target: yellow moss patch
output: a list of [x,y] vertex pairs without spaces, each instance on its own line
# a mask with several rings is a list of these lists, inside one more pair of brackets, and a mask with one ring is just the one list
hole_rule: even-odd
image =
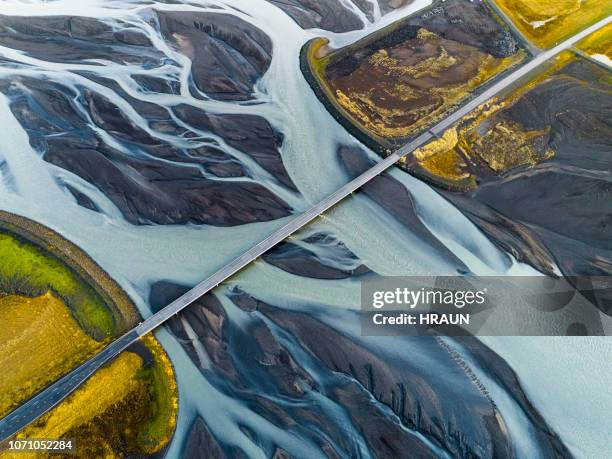
[[[83,287],[94,290],[95,294],[100,296],[105,306],[110,309],[112,328],[111,332],[117,336],[138,323],[138,312],[129,297],[123,290],[89,255],[55,231],[27,218],[0,210],[0,229],[4,232],[19,236],[24,247],[28,246],[25,241],[38,250],[39,260],[26,258],[21,254],[16,259],[19,263],[12,267],[22,267],[24,258],[31,267],[20,270],[31,279],[42,282],[45,286],[50,285],[64,297],[75,300],[76,305],[69,304],[76,316],[83,316],[83,326],[93,325],[104,330],[100,316],[102,308],[85,308],[83,304]],[[80,284],[80,288],[65,288],[71,286],[65,279],[58,283],[57,277],[50,277],[48,271],[54,267],[52,261],[62,263],[69,269]],[[95,303],[87,292],[87,303]],[[58,270],[54,275],[61,274]]]
[[420,165],[430,173],[446,180],[455,181],[463,181],[473,177],[470,173],[466,171],[466,164],[456,150],[447,150],[447,151],[439,153],[421,162]]
[[[463,118],[456,126],[448,129],[457,131],[457,146],[460,148],[465,148],[465,133],[474,129],[503,109],[509,107],[516,102],[526,93],[532,90],[556,73],[571,62],[576,59],[576,54],[570,51],[563,51],[546,63],[546,67],[528,81],[517,87],[504,96],[503,101],[495,96],[485,103],[479,106]],[[449,134],[445,132],[443,137]]]
[[[28,288],[44,292],[50,287],[67,302],[79,324],[93,337],[118,336],[138,322],[137,310],[128,296],[118,284],[92,259],[85,252],[53,230],[24,217],[0,210],[0,257],[4,262],[0,267],[0,286],[7,278],[9,285],[13,276],[21,277],[27,280]],[[23,293],[9,290],[5,293]]]
[[478,135],[475,129],[465,134],[466,140],[465,144],[471,147],[469,151],[470,157],[477,154],[495,173],[502,173],[513,168],[523,165],[534,165],[554,156],[554,152],[549,148],[543,151],[538,147],[538,143],[542,143],[548,134],[547,130],[539,131],[525,131],[519,123],[497,122],[482,135]]
[[[439,54],[427,58],[410,66],[402,65],[399,59],[390,57],[387,50],[382,49],[372,55],[369,59],[369,63],[374,67],[381,68],[386,75],[394,75],[399,77],[406,76],[417,79],[425,77],[438,77],[443,72],[457,64],[457,58],[451,56],[444,46],[439,46]],[[438,37],[433,33],[421,28],[417,34],[417,40],[423,42],[436,41]]]
[[549,62],[547,67],[530,80],[507,94],[502,101],[495,98],[480,106],[462,119],[458,124],[446,130],[442,137],[415,151],[412,156],[414,161],[429,174],[438,179],[445,185],[464,190],[476,187],[476,177],[499,175],[519,166],[533,166],[554,156],[554,151],[547,146],[548,129],[536,130],[527,130],[519,123],[506,120],[499,116],[502,111],[517,103],[523,95],[548,79],[577,57],[571,52],[563,52]]
[[2,322],[0,329],[0,366],[2,373],[0,380],[0,416],[4,415],[36,392],[61,376],[101,348],[103,344],[94,340],[82,331],[63,302],[50,292],[34,298],[14,295],[0,296],[0,315]]
[[612,13],[612,9],[609,0],[497,0],[496,2],[526,37],[541,48],[549,48]]
[[[177,405],[177,396],[172,367],[163,349],[153,337],[149,336],[144,339],[146,347],[153,357],[153,361],[145,365],[142,357],[133,352],[123,352],[110,364],[97,371],[87,382],[51,411],[16,435],[15,439],[54,438],[74,439],[76,446],[76,457],[88,458],[97,457],[119,458],[128,455],[152,454],[162,449],[170,439],[176,423]],[[20,458],[48,457],[44,454],[34,455],[20,454]],[[11,458],[9,453],[0,453],[0,459]]]
[[[421,167],[434,176],[440,178],[446,184],[456,183],[459,188],[468,189],[476,185],[476,177],[483,173],[487,174],[483,167],[488,168],[498,175],[520,166],[533,166],[554,156],[554,151],[545,146],[548,130],[525,130],[519,123],[497,120],[497,115],[504,108],[510,106],[510,98],[498,103],[492,100],[490,104],[484,105],[465,117],[459,125],[448,129],[440,139],[431,142],[413,153],[414,158]],[[518,91],[512,95],[518,99]]]
[[426,145],[416,150],[413,154],[417,160],[424,161],[434,156],[455,148],[458,141],[458,135],[457,130],[453,127],[444,132],[442,137],[429,143]]
[[458,134],[456,128],[451,128],[444,132],[442,137],[434,141],[415,151],[413,155],[420,167],[433,176],[442,179],[444,183],[462,188],[472,188],[475,184],[475,177],[467,171],[467,165],[456,147],[458,142]]
[[[84,252],[56,233],[28,219],[0,211],[0,317],[2,321],[0,334],[0,417],[5,414],[100,350],[110,339],[134,324],[138,316],[135,307],[122,289]],[[18,434],[15,438],[74,438],[79,446],[77,457],[121,457],[155,453],[167,444],[175,428],[177,409],[177,390],[171,363],[160,345],[151,335],[137,348],[144,358],[133,352],[125,352],[114,362],[101,370],[63,402],[36,422]],[[2,453],[0,457],[11,457],[10,453]]]
[[113,330],[113,317],[110,310],[98,295],[64,263],[30,242],[22,239],[12,233],[0,231],[0,288],[0,292],[36,296],[52,288],[72,307],[72,311],[82,327],[91,330],[92,335],[99,337],[109,336]]
[[[75,430],[94,422],[96,417],[104,413],[133,393],[144,390],[142,383],[137,376],[139,370],[142,366],[142,359],[134,353],[127,352],[120,355],[114,362],[98,371],[79,389],[48,413],[16,435],[16,439],[41,438],[53,439],[64,438],[73,438],[72,434]],[[76,438],[76,446],[80,456],[82,451],[90,448],[99,452],[106,451],[105,457],[120,457],[113,453],[111,438]],[[24,454],[23,458],[41,456]],[[0,454],[0,458],[11,457],[5,454]]]
[[608,24],[608,25],[598,30],[580,42],[577,47],[590,56],[605,56],[610,60],[612,60],[612,24]]
[[130,393],[139,389],[141,382],[137,377],[138,370],[142,367],[142,359],[136,354],[129,352],[125,352],[109,365],[98,370],[83,386],[41,419],[20,433],[17,437],[22,438],[36,437],[41,438],[59,438],[73,428],[88,423],[97,415],[103,412],[114,404],[124,399]]

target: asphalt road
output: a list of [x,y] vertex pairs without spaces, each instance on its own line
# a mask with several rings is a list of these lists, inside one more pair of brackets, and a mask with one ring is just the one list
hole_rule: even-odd
[[168,319],[211,290],[295,232],[397,162],[401,157],[408,154],[445,131],[467,114],[526,75],[544,62],[562,51],[570,48],[581,39],[612,21],[612,15],[557,45],[550,50],[539,53],[533,59],[488,88],[445,119],[374,166],[301,214],[229,263],[183,295],[110,344],[103,350],[60,379],[50,385],[0,420],[0,441],[5,440],[51,409],[89,378],[94,372],[142,336],[157,328]]

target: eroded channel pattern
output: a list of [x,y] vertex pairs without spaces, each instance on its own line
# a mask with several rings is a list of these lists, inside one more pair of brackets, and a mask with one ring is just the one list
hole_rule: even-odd
[[[175,2],[63,0],[33,6],[32,28],[15,11],[2,17],[2,91],[10,108],[2,106],[11,145],[1,139],[2,206],[26,212],[75,239],[120,281],[147,316],[269,233],[272,223],[331,192],[377,160],[328,116],[302,79],[297,63],[300,48],[315,35],[350,43],[426,6],[426,2],[347,0],[234,0]],[[88,458],[110,450],[126,455],[143,434],[162,440],[137,454],[173,457],[394,457],[408,451],[419,457],[571,457],[566,445],[576,445],[576,436],[600,432],[604,422],[559,431],[573,419],[551,414],[550,405],[586,406],[579,396],[541,404],[542,396],[583,374],[571,364],[579,359],[562,359],[555,368],[567,369],[560,378],[539,383],[534,371],[517,372],[500,355],[518,358],[518,367],[552,348],[546,343],[528,354],[500,345],[500,353],[478,341],[362,337],[358,328],[359,280],[372,275],[498,274],[535,272],[485,237],[471,221],[422,182],[398,169],[372,180],[363,193],[290,240],[156,332],[175,369],[179,396],[176,428],[166,450],[156,450],[172,432],[160,428],[149,410],[141,410],[155,394],[143,395],[141,373],[150,370],[150,355],[138,346],[125,353],[31,429],[21,431],[20,436],[78,434],[98,441],[82,454]],[[117,411],[143,421],[126,433],[113,424]],[[601,416],[607,402],[602,390],[589,417]],[[488,43],[472,43],[477,50],[460,56],[481,56]],[[603,441],[588,450],[601,457]],[[594,344],[590,356],[607,355]],[[25,128],[25,143],[12,133]],[[79,409],[97,402],[97,412]]]
[[[222,106],[200,101],[249,101],[255,97],[255,84],[269,66],[272,50],[270,41],[261,30],[234,16],[212,12],[155,11],[146,9],[128,21],[66,16],[32,18],[0,16],[0,44],[13,50],[13,59],[5,58],[0,90],[9,98],[11,110],[28,133],[31,145],[49,162],[75,174],[98,188],[119,208],[128,221],[138,224],[177,224],[192,223],[228,226],[271,220],[290,215],[293,209],[274,189],[280,189],[293,196],[297,192],[282,163],[279,150],[284,137],[263,118],[245,110],[228,113],[218,112]],[[92,209],[97,207],[85,191],[66,186],[80,204]]]

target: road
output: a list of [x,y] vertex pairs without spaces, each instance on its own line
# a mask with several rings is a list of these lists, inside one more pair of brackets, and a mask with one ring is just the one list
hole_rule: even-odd
[[152,331],[183,309],[255,260],[271,248],[291,235],[393,165],[402,157],[408,154],[445,131],[467,114],[526,75],[544,62],[562,51],[570,48],[581,39],[612,21],[611,15],[549,50],[543,52],[487,89],[429,130],[377,163],[371,168],[304,212],[298,215],[282,227],[229,263],[183,295],[110,344],[103,350],[72,371],[25,402],[0,421],[0,441],[7,439],[56,405],[78,387],[98,369],[145,334]]

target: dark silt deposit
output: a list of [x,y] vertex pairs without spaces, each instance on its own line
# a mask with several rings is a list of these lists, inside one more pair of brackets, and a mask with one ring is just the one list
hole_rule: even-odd
[[174,108],[175,113],[179,119],[196,129],[203,132],[210,132],[222,138],[231,147],[241,150],[286,187],[296,189],[283,164],[278,149],[283,143],[283,135],[272,128],[266,119],[258,116],[241,114],[210,115],[189,105],[179,105]]
[[[525,417],[525,431],[533,432],[529,441],[543,457],[571,457],[570,453],[527,399],[515,374],[502,359],[476,339],[444,340],[432,337],[394,339],[393,346],[385,346],[384,338],[365,338],[351,331],[358,322],[357,313],[345,311],[331,319],[324,312],[312,314],[278,308],[261,301],[235,286],[227,295],[231,302],[225,306],[213,295],[205,296],[170,321],[170,329],[216,390],[246,406],[260,417],[309,445],[309,454],[321,454],[328,457],[357,457],[366,451],[374,457],[386,458],[405,457],[432,458],[445,457],[513,458],[521,456],[514,449],[503,414],[495,399],[500,390]],[[195,417],[184,448],[195,455],[196,445],[209,445],[216,457],[237,457],[235,448],[213,434],[202,419]],[[262,422],[245,425],[251,439],[272,457],[280,446],[272,443]],[[487,375],[483,382],[469,363],[472,358],[477,359],[480,371]],[[151,298],[170,290],[166,282],[162,290],[155,286]],[[201,349],[210,361],[203,365],[200,360]],[[282,454],[301,457],[290,449]],[[495,384],[497,391],[490,391],[486,384]],[[329,321],[342,325],[342,332]],[[240,317],[239,325],[230,317]],[[170,302],[171,296],[160,301]]]
[[[443,192],[445,196],[454,203],[487,234],[504,248],[543,272],[550,274],[555,263],[565,276],[608,276],[612,274],[612,208],[609,203],[612,192],[612,95],[609,84],[609,73],[600,67],[577,57],[536,85],[531,87],[514,102],[485,120],[477,128],[480,135],[473,138],[475,143],[501,124],[530,132],[545,132],[544,145],[554,153],[550,158],[535,165],[521,165],[499,175],[493,174],[482,178],[478,188],[466,193]],[[611,305],[602,299],[598,307],[609,314]]]
[[157,15],[161,32],[165,39],[172,44],[183,54],[192,60],[192,75],[197,88],[210,97],[221,100],[245,100],[250,99],[255,82],[262,76],[269,67],[272,53],[272,44],[265,33],[238,18],[227,14],[182,12],[173,11],[169,12],[158,11]]
[[364,25],[357,15],[346,7],[341,0],[267,0],[271,3],[281,9],[287,14],[301,27],[305,29],[312,28],[318,28],[335,32],[344,32],[361,29]]
[[111,61],[116,63],[150,65],[158,65],[164,56],[151,43],[148,37],[141,31],[120,20],[117,27],[92,18],[71,16],[35,17],[10,16],[0,15],[0,45],[25,52],[29,56],[47,61],[66,63],[79,63],[97,60]]
[[[362,29],[365,25],[356,13],[340,0],[266,0],[281,9],[288,15],[301,27],[305,29],[316,28],[339,33]],[[413,0],[352,0],[355,5],[366,17],[368,21],[375,21],[375,8],[373,2],[378,4],[382,16],[412,3]]]
[[365,274],[371,272],[347,247],[332,234],[326,233],[315,233],[298,241],[290,242],[282,242],[263,255],[262,259],[268,263],[290,273],[303,277],[322,279],[342,279]]
[[198,417],[192,425],[189,433],[187,442],[184,447],[183,457],[191,459],[242,459],[247,457],[241,450],[233,446],[229,446],[223,447],[214,437],[205,423],[202,418]]
[[94,211],[98,212],[99,210],[95,203],[84,193],[81,192],[72,186],[67,184],[64,184],[65,189],[74,197],[77,203],[81,206]]
[[[255,27],[229,14],[151,10],[144,13],[142,20],[159,30],[162,36],[172,47],[192,61],[192,77],[197,89],[210,98],[224,100],[247,100],[251,98],[254,84],[267,70],[271,61],[272,45],[267,35]],[[0,15],[0,45],[25,52],[31,57],[54,62],[95,64],[95,60],[110,61],[120,64],[137,64],[151,68],[163,66],[168,58],[154,46],[143,31],[119,20],[109,23],[91,18],[71,16],[35,17],[17,17]],[[138,75],[136,80],[145,78],[145,86],[155,82],[154,77]],[[196,91],[192,91],[195,96],[203,97]]]
[[[11,77],[0,81],[0,89],[9,99],[11,110],[28,134],[30,143],[46,161],[73,173],[95,186],[118,207],[129,222],[136,224],[180,224],[189,223],[228,226],[272,220],[290,215],[294,210],[266,185],[273,182],[295,194],[295,187],[282,162],[280,151],[284,137],[262,117],[249,114],[213,114],[187,104],[169,105],[154,98],[142,98],[138,94],[171,94],[179,91],[177,76],[167,71],[162,78],[133,75],[139,92],[129,92],[103,72],[99,72],[92,70],[76,70],[73,78],[59,81],[33,75]],[[170,45],[191,60],[191,81],[200,91],[196,96],[228,100],[248,100],[251,96],[256,82],[268,68],[271,57],[271,42],[263,32],[234,16],[214,13],[148,12],[143,20],[158,28]],[[89,18],[67,17],[36,18],[29,26],[22,18],[3,16],[0,20],[0,44],[15,47],[33,56],[65,58],[65,62],[78,62],[86,57],[102,59],[102,54],[126,65],[135,64],[150,67],[166,65],[168,59],[151,45],[145,35],[126,26],[121,32],[103,22]],[[78,204],[97,211],[100,204],[82,189],[65,185]],[[68,48],[74,54],[64,54]]]

